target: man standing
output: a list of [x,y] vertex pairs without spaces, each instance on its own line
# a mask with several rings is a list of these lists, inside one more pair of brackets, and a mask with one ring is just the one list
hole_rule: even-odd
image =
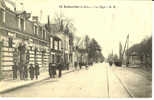
[[39,67],[38,63],[36,63],[35,68],[35,73],[36,79],[38,79],[39,73]]
[[75,70],[77,70],[77,62],[74,63],[75,67]]
[[64,63],[63,64],[63,59],[61,57],[60,60],[58,64],[59,76],[58,74],[59,79],[62,75],[62,67]]
[[20,62],[19,70],[20,74],[20,80],[23,80],[24,79],[24,75],[23,74],[24,70],[23,63]]
[[52,78],[53,74],[52,76],[52,63],[49,63],[49,68],[48,69],[50,78]]
[[34,78],[34,68],[32,64],[30,64],[29,71],[31,80],[35,79]]
[[82,63],[80,61],[79,64],[80,70],[82,67]]
[[13,57],[14,65],[12,66],[13,74],[13,80],[16,79],[17,79],[17,72],[18,68],[17,63],[18,65],[17,61],[18,57],[17,59],[18,55],[17,48],[15,48],[13,53]]
[[27,64],[26,64],[23,66],[24,68],[23,76],[26,81],[28,77],[28,71]]
[[56,65],[54,64],[52,64],[53,69],[52,74],[53,74],[53,78],[55,78],[56,74]]
[[15,62],[12,68],[13,70],[13,80],[17,79],[17,66],[16,62]]

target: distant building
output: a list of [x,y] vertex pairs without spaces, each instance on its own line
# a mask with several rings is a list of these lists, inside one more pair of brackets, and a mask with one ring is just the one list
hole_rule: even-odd
[[133,64],[134,65],[144,63],[140,60],[144,60],[142,59],[144,58],[141,59],[141,55],[140,57],[136,52],[132,52],[129,56],[129,64]]
[[[55,50],[57,51],[58,49],[58,52],[55,52],[51,55],[54,55],[54,59],[55,57],[57,64],[59,61],[60,57],[64,59],[64,63],[65,63],[64,65],[69,63],[69,66],[73,66],[72,63],[73,63],[72,59],[73,45],[72,41],[73,41],[70,35],[69,34],[65,34],[65,33],[61,31],[57,31],[59,30],[55,24],[51,24],[50,23],[49,28],[51,31],[50,33],[53,35],[50,35],[50,47],[51,51]],[[53,48],[55,49],[52,49]]]
[[88,54],[86,49],[85,38],[81,38],[79,42],[76,50],[78,51],[78,60],[79,62],[84,64],[88,63]]

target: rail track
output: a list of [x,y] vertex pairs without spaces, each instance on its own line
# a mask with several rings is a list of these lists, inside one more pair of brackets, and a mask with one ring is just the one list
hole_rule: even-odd
[[108,94],[108,98],[110,98],[110,94],[109,91],[110,93],[109,88],[109,79],[108,70],[108,66],[106,70],[106,74],[107,78],[106,76],[107,82],[107,88]]
[[110,69],[109,68],[108,66],[107,71],[107,76],[106,74],[107,78],[107,85],[108,93],[108,97],[111,98],[110,95],[110,91],[109,78],[109,74],[108,76],[109,72],[109,69],[110,70],[111,70],[112,74],[117,78],[120,84],[129,96],[130,98],[134,98],[135,97],[131,92],[126,85],[115,72],[111,69]]

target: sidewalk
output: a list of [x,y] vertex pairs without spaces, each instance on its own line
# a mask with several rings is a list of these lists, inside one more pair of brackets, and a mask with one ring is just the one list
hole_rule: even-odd
[[[28,79],[29,80],[16,80],[2,81],[0,83],[0,94],[10,92],[8,91],[12,91],[19,88],[34,84],[38,82],[40,82],[44,80],[49,79],[49,75],[48,71],[46,72],[42,72],[39,77],[37,81],[36,79],[32,80]],[[66,70],[62,71],[63,76],[64,75],[68,73],[73,72],[73,68],[70,68],[70,70]]]

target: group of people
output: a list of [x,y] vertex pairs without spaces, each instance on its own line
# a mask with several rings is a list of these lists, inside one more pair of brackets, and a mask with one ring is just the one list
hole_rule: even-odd
[[33,64],[30,64],[30,65],[29,69],[25,63],[25,65],[21,65],[21,63],[19,67],[16,63],[14,64],[12,70],[13,68],[13,78],[14,80],[17,79],[18,74],[17,76],[18,72],[19,71],[20,76],[20,80],[27,80],[28,78],[28,71],[29,73],[30,79],[33,80],[35,76],[37,80],[40,73],[39,68],[40,70],[38,63],[34,64],[36,65],[34,67]]
[[33,65],[34,64],[30,64],[29,71],[30,77],[32,81],[34,79],[34,75],[37,80],[39,75],[40,75],[39,66],[37,63],[34,68]]
[[57,75],[56,71],[58,68],[59,73],[58,71],[58,74],[59,79],[62,75],[63,63],[64,65],[64,63],[62,59],[61,58],[59,62],[58,63],[58,64],[53,63],[49,63],[49,69],[48,67],[49,71],[49,74],[50,78],[55,78],[56,74]]
[[79,68],[82,69],[82,66],[85,66],[86,69],[88,69],[88,67],[90,64],[89,63],[85,63],[79,62],[80,63],[76,62],[74,64],[76,71],[77,69],[78,64],[79,66]]
[[[21,81],[22,80],[27,80],[28,76],[29,76],[32,81],[34,78],[38,79],[39,74],[40,76],[40,70],[39,65],[37,62],[34,67],[33,64],[30,64],[29,69],[26,64],[24,65],[17,66],[16,62],[13,67],[13,79],[17,79],[18,74],[17,76],[18,70],[19,72]],[[56,70],[58,69],[58,77],[60,78],[62,75],[62,71],[64,67],[68,69],[69,64],[64,64],[64,63],[63,59],[61,59],[57,62],[59,63],[54,64],[56,63],[49,63],[48,71],[49,73],[50,78],[55,78],[57,74]],[[75,62],[75,69],[77,69],[78,64],[79,66],[79,68],[82,69],[82,66],[85,66],[86,69],[88,69],[88,65],[90,64],[79,63]],[[29,71],[29,75],[28,73]]]

